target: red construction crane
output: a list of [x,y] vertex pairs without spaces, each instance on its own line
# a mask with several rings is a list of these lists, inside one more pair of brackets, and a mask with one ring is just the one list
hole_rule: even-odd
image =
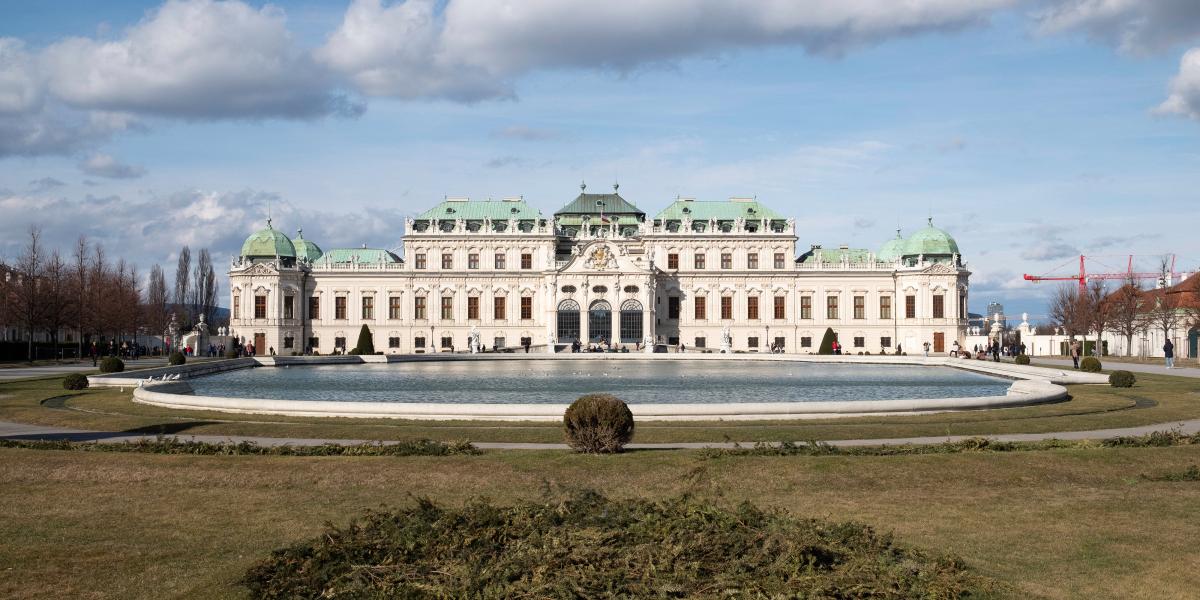
[[1047,281],[1078,281],[1080,295],[1086,293],[1087,280],[1118,280],[1141,279],[1162,279],[1165,275],[1175,279],[1178,274],[1175,270],[1176,255],[1170,253],[1170,266],[1166,273],[1160,272],[1134,272],[1133,267],[1133,255],[1128,255],[1128,264],[1126,272],[1092,273],[1086,273],[1086,255],[1079,255],[1079,274],[1068,276],[1038,276],[1027,274],[1023,275],[1025,280],[1034,282]]

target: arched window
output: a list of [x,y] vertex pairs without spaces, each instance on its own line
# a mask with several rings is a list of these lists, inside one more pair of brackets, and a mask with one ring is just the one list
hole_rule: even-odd
[[597,300],[591,304],[589,311],[589,342],[598,343],[604,341],[612,341],[612,311],[611,306],[607,301],[601,300]]
[[642,341],[643,335],[643,306],[638,300],[630,299],[622,303],[620,314],[620,341],[623,343],[638,343]]
[[580,306],[575,300],[567,299],[560,302],[557,309],[557,341],[560,343],[572,343],[580,339]]

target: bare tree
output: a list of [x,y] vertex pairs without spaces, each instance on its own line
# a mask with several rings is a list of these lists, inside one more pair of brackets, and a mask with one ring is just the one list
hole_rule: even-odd
[[44,251],[41,242],[41,230],[34,225],[28,230],[29,240],[15,264],[16,282],[12,286],[15,301],[16,315],[27,336],[27,359],[32,362],[34,358],[33,334],[41,322],[44,305],[40,296],[40,284],[43,273],[45,260]]
[[190,286],[191,252],[189,247],[185,245],[180,251],[175,274],[175,301],[177,309],[185,312],[182,316],[187,324],[192,322],[192,311],[191,302],[192,298]]
[[1107,327],[1111,325],[1112,315],[1112,308],[1108,302],[1108,294],[1105,282],[1098,279],[1089,282],[1084,300],[1084,306],[1087,312],[1086,317],[1089,329],[1095,332],[1096,340],[1093,354],[1098,356],[1103,355],[1103,334]]
[[106,309],[109,278],[109,268],[106,261],[106,254],[102,245],[97,244],[92,247],[92,261],[89,279],[89,290],[90,305],[89,312],[90,328],[93,334],[97,336],[109,331],[109,316]]
[[193,276],[193,305],[198,316],[203,315],[205,319],[211,326],[215,309],[217,290],[217,285],[215,271],[213,267],[210,254],[207,248],[202,248],[199,253]]
[[151,269],[149,276],[146,293],[146,299],[145,322],[153,334],[162,335],[166,329],[169,317],[169,306],[170,298],[166,287],[165,276],[161,267],[156,263]]
[[71,279],[67,264],[63,260],[58,250],[53,250],[45,263],[39,293],[42,304],[41,325],[54,345],[55,356],[57,356],[60,332],[71,320],[71,313],[74,302],[71,287]]
[[1109,295],[1107,299],[1112,330],[1125,338],[1126,342],[1126,356],[1133,356],[1133,338],[1145,328],[1141,313],[1144,293],[1140,286],[1140,282],[1135,278],[1127,278],[1122,286]]
[[1075,284],[1063,284],[1056,291],[1051,300],[1049,311],[1050,318],[1072,339],[1077,335],[1085,332],[1088,325],[1084,302]]
[[1181,321],[1186,321],[1186,315],[1182,303],[1181,294],[1174,292],[1167,287],[1170,265],[1168,258],[1164,256],[1160,265],[1160,283],[1161,289],[1154,292],[1152,297],[1143,307],[1142,315],[1144,327],[1162,332],[1164,342],[1171,339],[1171,334],[1179,325]]
[[77,357],[82,357],[84,335],[89,318],[88,293],[88,265],[89,243],[85,235],[80,235],[76,242],[75,248],[72,257],[72,272],[74,305],[73,316],[77,331]]

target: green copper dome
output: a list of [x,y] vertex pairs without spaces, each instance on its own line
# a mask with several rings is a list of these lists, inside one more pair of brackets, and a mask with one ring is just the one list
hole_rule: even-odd
[[926,227],[914,233],[905,241],[903,255],[914,257],[919,255],[932,256],[948,256],[960,253],[957,243],[950,234],[932,225],[932,218],[930,218]]
[[268,227],[249,236],[244,243],[241,250],[241,256],[248,258],[272,258],[277,257],[296,258],[296,249],[291,240],[283,233],[272,228],[270,219],[268,219]]
[[897,229],[896,237],[887,241],[879,250],[876,254],[877,261],[892,262],[901,257],[905,247],[906,242],[902,236],[899,229]]
[[303,238],[302,229],[297,230],[297,238],[292,240],[297,258],[311,262],[318,260],[323,254],[321,248],[314,243]]

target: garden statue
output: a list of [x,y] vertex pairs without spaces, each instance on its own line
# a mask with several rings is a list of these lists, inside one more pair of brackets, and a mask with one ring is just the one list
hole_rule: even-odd
[[468,344],[470,353],[473,354],[479,353],[480,349],[480,334],[476,326],[472,326],[468,339]]
[[732,353],[732,338],[729,327],[726,325],[722,331],[722,335],[720,353],[725,354]]

